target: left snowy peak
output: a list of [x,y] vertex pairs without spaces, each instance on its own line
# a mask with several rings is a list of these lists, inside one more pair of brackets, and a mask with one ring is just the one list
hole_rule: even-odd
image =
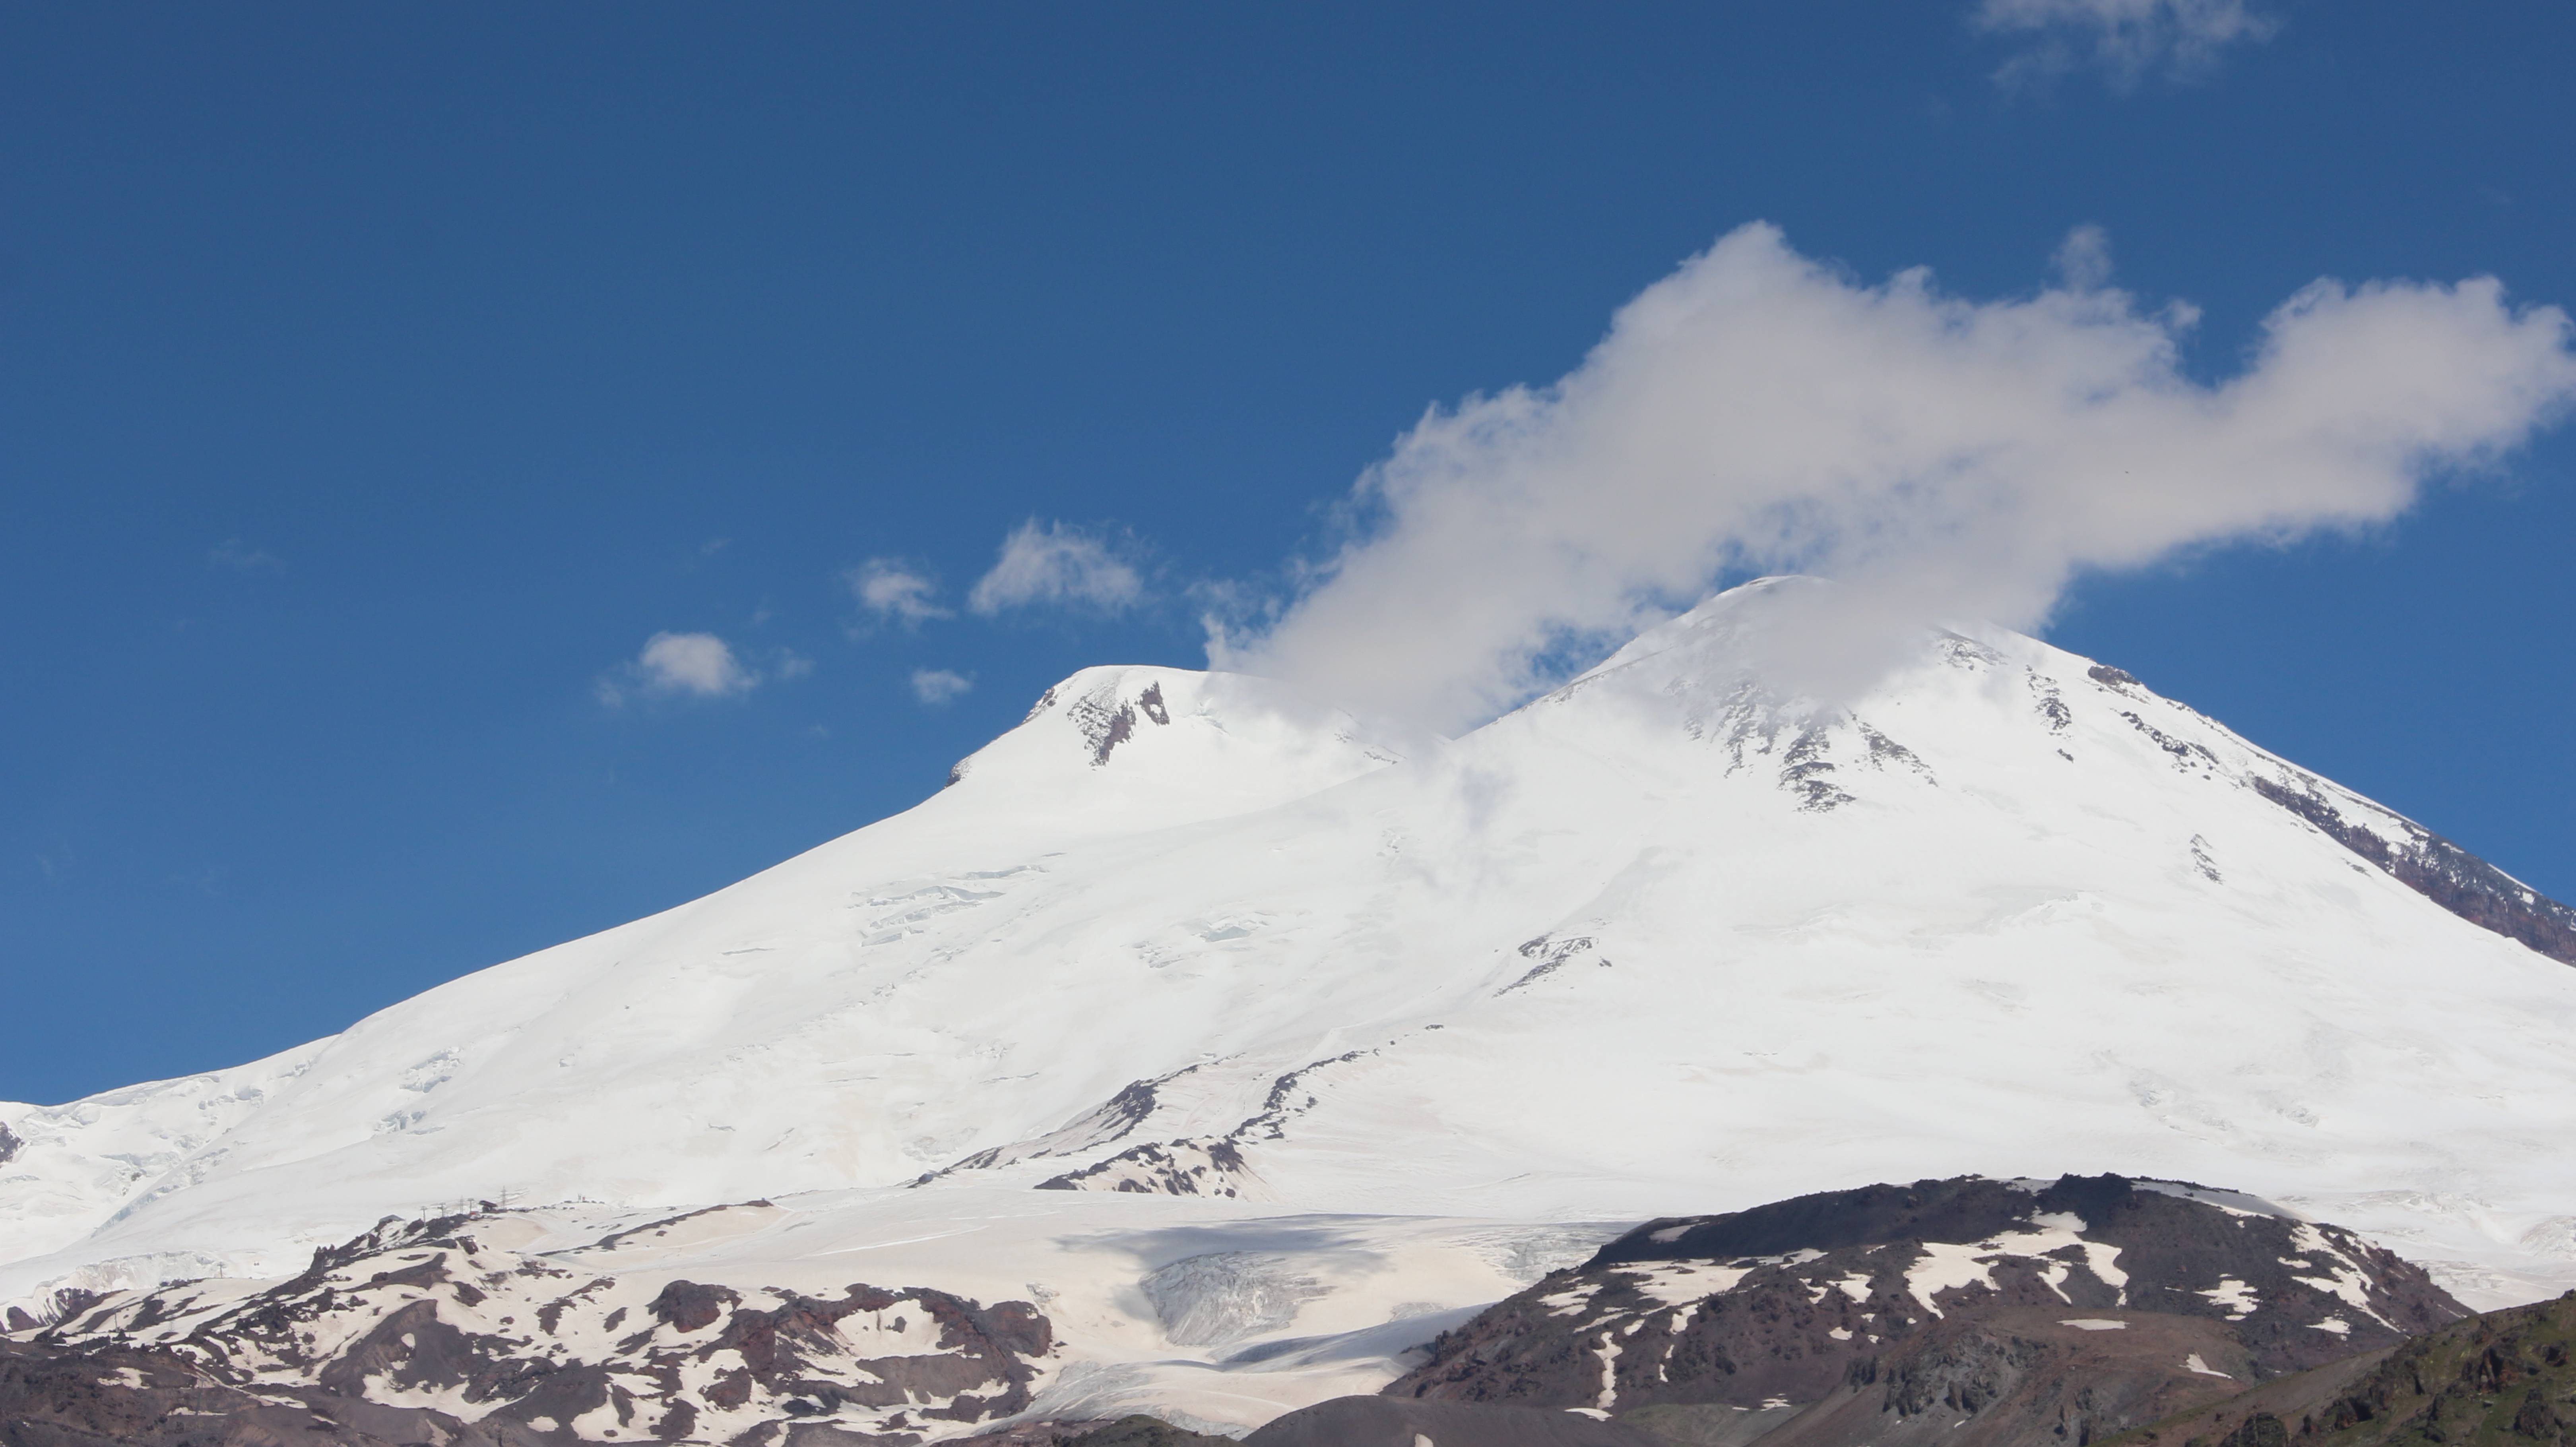
[[100,1232],[156,1237],[104,1248],[66,1280],[101,1287],[285,1265],[285,1255],[197,1252],[230,1232],[179,1227],[179,1248],[143,1227],[171,1212],[269,1215],[280,1170],[375,1186],[321,1211],[327,1221],[285,1248],[292,1255],[386,1210],[499,1191],[572,1165],[536,1122],[571,1128],[584,1190],[665,1198],[672,1184],[636,1162],[674,1156],[695,1161],[685,1198],[725,1200],[747,1155],[804,1161],[772,1190],[898,1180],[953,1159],[953,1127],[920,1116],[929,1100],[881,1104],[887,1062],[848,1043],[863,1016],[883,1051],[909,1062],[946,1061],[931,1094],[962,1095],[981,1058],[954,1037],[960,1001],[922,999],[927,923],[1043,887],[1064,851],[1245,815],[1310,796],[1398,761],[1392,742],[1270,680],[1170,667],[1085,668],[1046,691],[1021,723],[957,765],[950,785],[909,811],[839,838],[699,900],[452,981],[326,1038],[224,1072],[136,1085],[56,1107],[0,1103],[0,1264],[44,1257]]
[[948,791],[923,807],[929,810],[970,798],[978,815],[1007,814],[1019,828],[1112,826],[1126,830],[1183,824],[1260,810],[1306,796],[1393,763],[1415,748],[1280,683],[1248,675],[1138,666],[1102,666],[1082,670],[1044,692],[1023,722],[955,766]]

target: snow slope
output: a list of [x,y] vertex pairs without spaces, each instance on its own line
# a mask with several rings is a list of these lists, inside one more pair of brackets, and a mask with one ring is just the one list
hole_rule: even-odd
[[[1390,741],[1256,679],[1155,668],[1090,669],[1063,683],[929,801],[689,905],[460,979],[271,1061],[49,1108],[1,1107],[0,1303],[210,1271],[283,1274],[384,1216],[477,1198],[625,1212],[817,1193],[809,1207],[936,1224],[994,1193],[1073,1224],[1086,1190],[1203,1197],[1120,1207],[1200,1223],[1324,1213],[1536,1223],[1704,1213],[1875,1179],[2113,1171],[2225,1183],[2366,1230],[2480,1305],[2536,1296],[2576,1274],[2576,975],[2572,916],[2383,809],[2299,770],[2115,671],[2002,629],[1939,630],[1845,708],[1772,687],[1778,616],[1816,583],[1777,579],[1717,596],[1558,692],[1454,742]],[[1103,1285],[1131,1320],[1158,1321],[1148,1302]]]

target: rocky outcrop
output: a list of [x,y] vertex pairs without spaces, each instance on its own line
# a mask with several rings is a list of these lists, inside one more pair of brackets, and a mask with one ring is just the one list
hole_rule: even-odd
[[2115,1312],[2101,1317],[2071,1318],[2061,1309],[2008,1308],[1941,1321],[1885,1355],[1856,1363],[1842,1386],[1762,1436],[1765,1447],[1933,1447],[2082,1447],[2121,1429],[2229,1395],[2254,1373],[2250,1358],[2223,1322],[2154,1313]]
[[2562,963],[2576,964],[2576,909],[2542,895],[2449,840],[2395,816],[2379,812],[2380,830],[2344,813],[2311,778],[2284,783],[2258,777],[2250,781],[2255,793],[2302,819],[2359,856],[2462,919],[2509,938]]
[[15,1447],[362,1447],[536,1447],[547,1440],[516,1423],[496,1422],[482,1427],[430,1409],[392,1407],[311,1388],[247,1390],[210,1381],[194,1362],[175,1353],[74,1348],[0,1340],[0,1441]]
[[1435,1341],[1429,1361],[1387,1389],[1393,1395],[1630,1413],[1657,1406],[1800,1413],[1765,1429],[1782,1443],[1902,1442],[1915,1429],[1961,1445],[2042,1422],[2080,1438],[2107,1435],[2241,1385],[2385,1346],[2468,1314],[2418,1268],[2338,1228],[2305,1221],[2228,1192],[2107,1176],[2031,1183],[1964,1178],[1818,1194],[1722,1216],[1652,1221]]
[[0,1394],[0,1423],[56,1422],[26,1442],[120,1440],[117,1423],[189,1413],[209,1420],[191,1441],[267,1441],[266,1414],[291,1407],[296,1423],[317,1416],[367,1435],[310,1440],[554,1444],[611,1439],[767,1443],[919,1442],[927,1432],[1016,1414],[1028,1406],[1034,1365],[1053,1351],[1051,1323],[1024,1301],[986,1306],[935,1290],[851,1284],[836,1294],[623,1277],[572,1268],[553,1258],[485,1248],[475,1234],[509,1224],[489,1216],[388,1222],[344,1245],[317,1251],[308,1270],[285,1283],[197,1282],[111,1296],[13,1344]]
[[[1167,726],[1172,721],[1158,680],[1147,685],[1132,701],[1120,699],[1114,685],[1083,696],[1068,707],[1067,716],[1081,732],[1095,768],[1106,764],[1118,746],[1133,737],[1139,713],[1156,725]],[[1055,697],[1052,689],[1032,714],[1043,711]]]
[[2108,1447],[2420,1447],[2562,1447],[2576,1436],[2576,1292],[2555,1300],[2493,1312],[2437,1329],[2406,1343],[2231,1395],[2218,1403],[2167,1418],[2116,1439]]
[[1222,1136],[1172,1140],[1136,1145],[1090,1165],[1040,1181],[1035,1189],[1103,1191],[1261,1199],[1269,1194],[1245,1155],[1246,1146],[1284,1138],[1286,1122],[1316,1103],[1306,1077],[1331,1066],[1353,1062],[1374,1051],[1353,1050],[1288,1071],[1274,1080],[1259,1110]]
[[1036,1189],[1110,1191],[1153,1194],[1239,1197],[1251,1173],[1238,1148],[1229,1139],[1142,1144],[1097,1163],[1041,1181]]
[[1352,1396],[1332,1399],[1283,1415],[1245,1438],[1245,1447],[1420,1447],[1423,1442],[1471,1447],[1663,1447],[1657,1438],[1637,1429],[1570,1412],[1464,1403],[1395,1400],[1383,1397]]

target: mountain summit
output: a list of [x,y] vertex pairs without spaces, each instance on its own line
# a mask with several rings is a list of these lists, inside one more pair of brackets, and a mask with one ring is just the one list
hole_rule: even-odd
[[2472,1304],[2536,1295],[2576,1238],[2576,915],[2402,817],[2261,750],[2124,673],[1999,628],[1924,629],[1848,697],[1782,678],[1808,645],[1778,623],[1799,580],[1766,580],[1713,598],[1546,697],[1455,741],[1390,741],[1261,679],[1148,667],[1090,669],[1065,681],[926,802],[683,907],[462,978],[271,1060],[50,1108],[0,1105],[0,1304],[181,1277],[280,1271],[390,1215],[477,1200],[632,1214],[835,1192],[899,1241],[905,1220],[1082,1218],[1094,1194],[1190,1202],[1190,1221],[1321,1212],[1544,1222],[1705,1212],[1863,1180],[2104,1172],[2227,1181],[2405,1243]]

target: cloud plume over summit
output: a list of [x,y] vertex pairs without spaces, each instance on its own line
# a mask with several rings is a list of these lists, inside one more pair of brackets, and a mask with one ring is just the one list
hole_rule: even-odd
[[2496,281],[2312,283],[2274,309],[2240,370],[2211,384],[2186,374],[2179,347],[2196,314],[2106,288],[2098,234],[2070,243],[2060,283],[2032,295],[1983,302],[1944,294],[1921,269],[1870,285],[1795,252],[1775,227],[1739,228],[1628,303],[1579,367],[1548,387],[1518,387],[1429,412],[1354,489],[1354,533],[1265,629],[1214,641],[1216,662],[1302,681],[1349,705],[1451,729],[1490,717],[1552,680],[1551,656],[1633,631],[1730,573],[1800,571],[1826,574],[1881,613],[1971,615],[2036,628],[2080,571],[2141,567],[2193,546],[2376,523],[2403,512],[2430,478],[2509,450],[2576,400],[2570,319],[2555,307],[2516,309]]

